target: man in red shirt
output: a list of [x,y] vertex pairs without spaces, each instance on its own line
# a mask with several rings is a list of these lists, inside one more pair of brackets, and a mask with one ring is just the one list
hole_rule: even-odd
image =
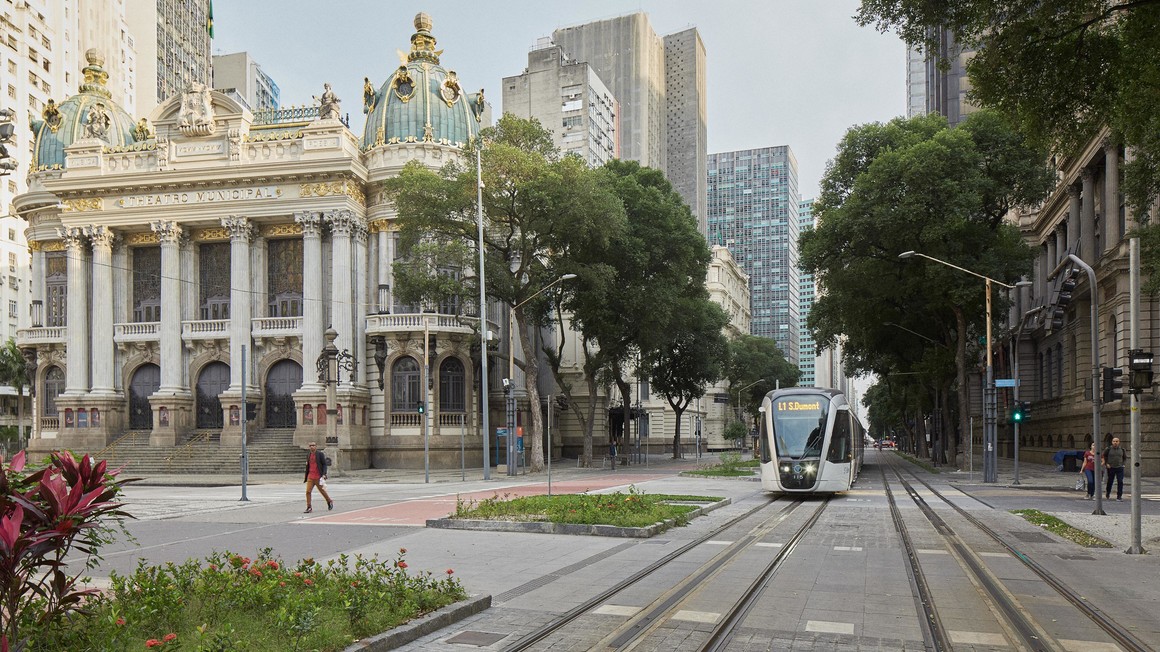
[[327,460],[325,455],[317,449],[316,442],[310,442],[304,482],[306,483],[306,508],[304,513],[312,513],[312,493],[316,485],[322,497],[327,501],[328,510],[332,510],[334,505],[321,481],[327,478]]

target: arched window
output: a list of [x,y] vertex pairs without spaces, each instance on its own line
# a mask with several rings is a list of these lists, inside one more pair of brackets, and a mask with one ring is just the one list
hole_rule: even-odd
[[44,415],[54,417],[59,415],[56,403],[57,398],[65,389],[65,375],[63,371],[60,367],[54,366],[48,369],[45,375],[43,397],[43,403]]
[[281,360],[272,367],[267,375],[265,391],[265,409],[266,427],[273,428],[291,428],[296,426],[296,411],[293,397],[293,393],[301,387],[303,378],[303,371],[301,366],[293,360]]
[[151,430],[153,426],[152,408],[148,398],[160,388],[160,368],[157,364],[148,363],[140,366],[134,373],[131,380],[129,390],[129,428],[136,430]]
[[391,375],[391,411],[396,412],[412,412],[417,410],[418,405],[421,400],[420,381],[420,365],[413,357],[401,357],[393,365]]
[[218,396],[229,387],[230,379],[230,367],[222,362],[213,362],[202,369],[199,375],[196,390],[196,428],[219,429],[224,425],[224,412]]
[[439,373],[439,408],[441,412],[465,412],[466,408],[465,391],[465,369],[463,364],[458,358],[450,357],[441,362]]

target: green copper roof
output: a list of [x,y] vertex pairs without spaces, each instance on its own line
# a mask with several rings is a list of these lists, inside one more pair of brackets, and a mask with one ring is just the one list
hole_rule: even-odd
[[478,134],[484,106],[483,92],[468,94],[462,88],[455,72],[442,68],[439,59],[440,51],[435,51],[436,39],[430,34],[431,20],[427,14],[419,13],[414,20],[416,32],[411,39],[411,51],[406,60],[376,92],[367,78],[364,89],[364,111],[368,116],[362,141],[363,148],[411,142],[428,142],[461,146]]
[[113,101],[106,87],[108,75],[103,68],[103,58],[94,50],[90,50],[85,54],[89,65],[83,68],[84,82],[80,87],[79,93],[56,105],[51,99],[42,113],[42,119],[33,121],[31,127],[35,137],[33,171],[64,168],[66,162],[64,149],[77,141],[87,138],[95,138],[109,147],[124,147],[137,143],[133,118]]

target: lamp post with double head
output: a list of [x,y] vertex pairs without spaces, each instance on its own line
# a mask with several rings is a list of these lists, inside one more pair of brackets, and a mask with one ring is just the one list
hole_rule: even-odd
[[[1021,314],[1016,332],[1011,342],[1012,360],[1012,374],[1015,383],[1013,389],[1013,403],[1017,408],[1019,405],[1020,382],[1019,367],[1019,344],[1025,326],[1029,317],[1038,313],[1043,310],[1044,306],[1038,306]],[[1019,464],[1020,456],[1020,424],[1017,419],[1013,424],[1013,485],[1020,485],[1020,468]],[[1028,286],[1032,284],[1026,281],[1015,284],[1019,287]]]
[[489,336],[487,313],[485,276],[485,258],[482,192],[484,185],[482,180],[481,149],[482,141],[476,146],[477,196],[478,262],[480,296],[477,311],[480,319],[481,361],[480,395],[482,416],[481,431],[483,459],[483,480],[490,480],[490,471],[489,450],[490,446],[489,401],[488,348]]
[[[516,310],[547,290],[566,280],[576,278],[576,274],[566,273],[544,286],[522,301],[512,306],[509,311],[509,362],[508,377],[504,383],[507,402],[507,467],[509,476],[516,475],[515,462],[516,449],[515,384],[515,352]],[[535,361],[527,361],[528,365]]]
[[924,258],[985,280],[986,320],[986,381],[984,389],[984,483],[997,483],[996,418],[996,401],[993,372],[992,351],[992,283],[997,284],[1009,289],[1014,289],[1013,285],[1006,284],[986,276],[931,256],[914,251],[899,253],[899,259],[908,259],[915,256]]
[[324,363],[323,377],[326,387],[327,432],[325,446],[337,441],[337,425],[336,386],[338,382],[338,359],[339,351],[335,343],[338,333],[331,325],[324,333],[325,343],[320,361],[320,368]]

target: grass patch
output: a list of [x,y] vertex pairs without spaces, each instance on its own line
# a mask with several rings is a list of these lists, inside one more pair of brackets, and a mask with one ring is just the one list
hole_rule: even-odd
[[457,519],[495,520],[617,526],[622,527],[646,527],[672,518],[679,526],[688,523],[687,514],[698,506],[678,503],[703,503],[720,501],[720,497],[656,494],[645,494],[631,487],[628,494],[617,492],[609,494],[576,494],[511,498],[507,495],[476,501],[458,499],[456,509],[448,518]]
[[1088,548],[1113,548],[1112,544],[1083,530],[1077,528],[1056,517],[1034,509],[1023,509],[1019,510],[1011,510],[1013,514],[1019,515],[1029,522],[1048,530],[1057,535]]
[[202,562],[195,560],[149,567],[142,560],[135,572],[127,576],[111,575],[111,588],[89,601],[85,614],[51,624],[35,632],[30,649],[85,650],[184,650],[202,652],[283,652],[305,650],[329,652],[344,649],[355,641],[382,632],[468,597],[450,569],[435,577],[428,573],[408,573],[403,548],[393,561],[342,556],[323,564],[307,559],[288,567],[266,548],[253,560],[236,554],[216,553]]
[[760,466],[760,460],[756,459],[743,460],[740,454],[735,452],[725,452],[720,455],[718,464],[687,472],[685,474],[707,477],[751,477]]
[[893,451],[901,457],[913,464],[919,466],[928,472],[937,474],[941,472],[939,468],[933,466],[929,460],[916,457],[896,449]]

